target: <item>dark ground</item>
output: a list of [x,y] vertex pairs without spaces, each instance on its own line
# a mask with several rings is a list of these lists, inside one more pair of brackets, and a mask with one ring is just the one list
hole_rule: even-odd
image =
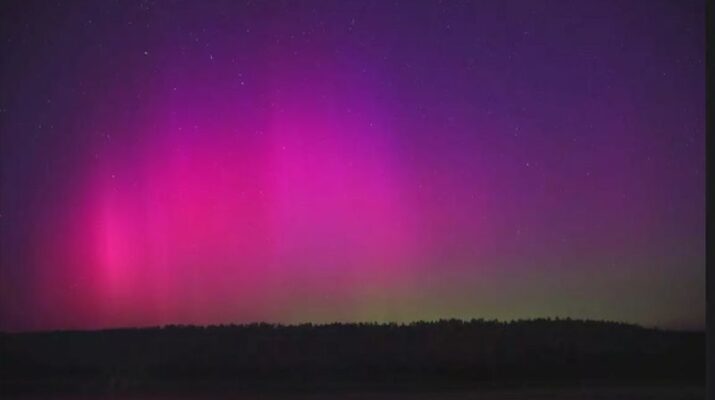
[[540,385],[533,385],[525,387],[501,387],[448,390],[444,389],[419,390],[415,389],[391,390],[358,389],[313,391],[224,391],[220,390],[164,391],[135,392],[69,393],[56,394],[40,393],[27,393],[11,395],[7,398],[17,398],[30,400],[47,399],[85,400],[106,399],[127,400],[131,399],[142,400],[172,400],[225,399],[256,400],[260,399],[271,400],[312,400],[345,399],[385,400],[389,399],[402,400],[465,400],[469,399],[492,400],[526,400],[530,399],[579,400],[676,400],[705,399],[705,389],[704,385],[684,384],[660,384],[654,383],[646,384],[616,385],[589,383],[591,384],[554,386]]
[[477,320],[467,322],[454,320],[406,325],[348,324],[283,326],[260,324],[241,326],[182,327],[0,334],[0,388],[4,393],[42,398],[63,393],[70,400],[115,394],[121,398],[205,398],[237,398],[243,399],[404,398],[504,399],[517,398],[594,399],[685,399],[704,398],[705,366],[705,336],[703,332],[674,332],[606,322],[562,320],[536,320],[507,323]]

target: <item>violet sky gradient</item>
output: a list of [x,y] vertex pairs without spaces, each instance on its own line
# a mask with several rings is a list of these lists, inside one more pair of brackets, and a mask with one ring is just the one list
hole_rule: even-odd
[[0,30],[0,330],[16,330],[245,322],[410,321],[419,319],[564,317],[606,319],[673,328],[704,328],[704,124],[704,1],[219,1],[3,1]]

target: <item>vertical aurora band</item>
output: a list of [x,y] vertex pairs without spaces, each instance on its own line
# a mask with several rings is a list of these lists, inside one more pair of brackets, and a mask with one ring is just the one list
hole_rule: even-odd
[[704,320],[704,82],[703,3],[603,2],[401,2],[216,2],[84,2],[3,6],[2,107],[0,229],[0,328],[9,330],[245,322],[406,321],[447,317],[511,318],[553,316],[618,320],[667,327],[702,327]]

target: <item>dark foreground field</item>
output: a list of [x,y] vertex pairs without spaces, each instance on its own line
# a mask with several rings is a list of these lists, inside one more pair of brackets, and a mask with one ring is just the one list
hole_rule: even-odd
[[624,400],[696,400],[706,399],[704,386],[692,385],[607,386],[586,385],[575,387],[546,387],[475,389],[452,391],[416,391],[412,390],[398,391],[351,391],[312,393],[224,393],[220,392],[186,393],[175,394],[167,393],[133,394],[60,394],[56,395],[38,394],[26,394],[17,396],[17,398],[32,400],[46,399],[83,400],[108,399],[119,400],[201,400],[205,399],[230,400],[325,400],[331,399],[342,400],[459,400]]
[[562,320],[536,320],[505,323],[477,320],[467,322],[452,320],[404,325],[348,324],[283,326],[263,324],[240,326],[183,327],[7,334],[0,335],[0,387],[3,393],[32,398],[47,398],[50,393],[71,400],[113,394],[117,399],[174,398],[223,398],[254,399],[325,399],[329,398],[396,399],[549,399],[704,399],[705,355],[705,335],[701,332],[673,332],[605,322]]

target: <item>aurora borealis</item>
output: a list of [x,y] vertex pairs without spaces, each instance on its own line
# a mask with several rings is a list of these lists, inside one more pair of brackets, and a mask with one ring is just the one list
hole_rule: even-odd
[[704,2],[700,1],[143,1],[3,2],[0,33],[0,330],[21,330],[250,322],[409,321],[422,319],[563,317],[605,319],[676,328],[703,328],[705,307],[705,131]]

